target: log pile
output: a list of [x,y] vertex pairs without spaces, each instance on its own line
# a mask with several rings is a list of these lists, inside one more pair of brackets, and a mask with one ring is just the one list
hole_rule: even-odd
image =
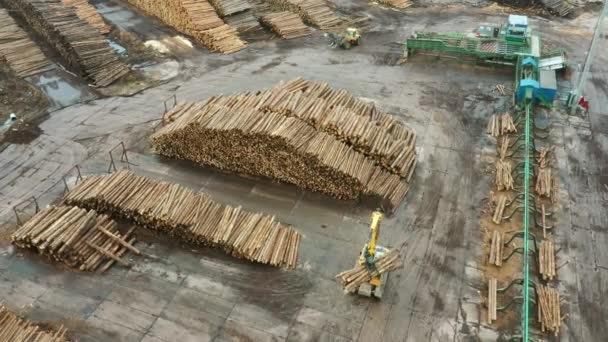
[[122,62],[99,31],[77,16],[74,8],[65,5],[59,0],[7,0],[6,4],[21,15],[34,31],[45,39],[62,58],[67,64],[67,68],[73,72],[89,79],[97,86],[102,87],[108,86],[130,72],[128,66]]
[[234,14],[252,9],[252,5],[246,0],[210,0],[211,5],[213,6],[220,17],[224,17],[229,16]]
[[551,241],[543,240],[539,245],[538,257],[539,263],[539,272],[542,276],[544,280],[552,280],[556,277],[555,256],[555,250],[554,245]]
[[314,191],[320,191],[340,199],[356,200],[365,195],[378,199],[388,211],[395,209],[405,197],[416,163],[415,134],[391,116],[377,111],[373,105],[366,104],[344,91],[331,89],[327,84],[316,83],[298,79],[265,91],[213,97],[202,103],[181,103],[167,114],[167,124],[150,137],[157,153],[167,156],[190,160],[229,171],[265,177],[292,184]]
[[495,179],[495,184],[498,190],[501,191],[506,190],[510,190],[514,189],[514,180],[512,174],[512,166],[510,162],[502,160],[498,160],[495,165],[496,170]]
[[551,168],[537,168],[537,179],[535,189],[536,193],[540,196],[548,197],[553,203],[557,198],[557,182],[556,177],[552,175],[552,171]]
[[56,331],[55,329],[51,330],[39,326],[29,321],[18,316],[2,304],[0,304],[0,341],[13,342],[66,342],[70,341],[67,335],[67,330],[62,324]]
[[558,290],[548,286],[537,285],[537,295],[538,317],[539,321],[541,324],[541,329],[544,333],[546,331],[554,333],[555,337],[559,335],[559,330],[562,322],[560,303],[560,296]]
[[0,59],[4,59],[17,76],[22,77],[27,77],[54,69],[50,62],[45,56],[40,49],[16,23],[6,10],[0,8]]
[[19,247],[33,249],[40,254],[82,271],[96,271],[100,273],[105,271],[115,262],[128,266],[130,265],[118,257],[128,249],[138,254],[140,253],[133,245],[134,239],[126,234],[122,237],[117,228],[117,224],[106,215],[100,215],[93,210],[88,211],[75,206],[51,206],[39,212],[18,229],[11,237],[13,243]]
[[517,129],[510,114],[511,113],[506,113],[499,115],[492,115],[489,120],[486,132],[492,136],[495,137],[509,133],[513,133],[517,132]]
[[495,265],[500,267],[502,265],[504,248],[503,243],[503,234],[498,231],[493,231],[490,250],[489,261],[490,265]]
[[324,0],[269,0],[269,2],[277,8],[295,13],[299,15],[305,23],[309,24],[323,30],[332,28],[338,25],[342,22],[334,13]]
[[223,18],[226,23],[227,24],[233,27],[240,33],[247,33],[261,31],[262,27],[259,21],[254,15],[252,10],[248,10],[243,12],[228,16]]
[[261,18],[261,21],[284,39],[291,39],[308,35],[312,33],[311,29],[303,23],[299,16],[290,12],[285,11],[281,12],[271,13]]
[[63,4],[74,8],[78,17],[83,20],[89,23],[93,27],[97,29],[101,34],[107,34],[110,32],[110,28],[105,22],[101,15],[97,11],[94,6],[90,4],[88,0],[62,0]]
[[410,0],[377,0],[378,3],[391,7],[399,9],[404,9],[409,7],[413,5],[413,2]]
[[246,47],[245,42],[240,39],[235,29],[227,24],[219,17],[211,4],[206,0],[178,0],[162,1],[136,0],[127,0],[129,3],[155,17],[166,24],[174,28],[178,31],[193,37],[202,45],[208,48],[212,51],[224,54],[229,54],[240,50]]
[[133,222],[144,227],[162,232],[188,242],[221,248],[233,256],[277,267],[296,268],[299,245],[301,235],[294,230],[276,221],[274,216],[248,212],[240,208],[217,203],[204,194],[195,192],[181,185],[158,181],[136,175],[129,171],[121,171],[110,175],[89,177],[72,189],[64,198],[65,203],[102,211]]
[[384,256],[378,259],[375,264],[375,269],[371,270],[364,265],[357,264],[354,268],[340,273],[336,277],[336,278],[342,287],[345,293],[355,293],[361,285],[371,280],[372,278],[381,276],[382,274],[396,269],[402,267],[402,261],[398,250],[392,250]]

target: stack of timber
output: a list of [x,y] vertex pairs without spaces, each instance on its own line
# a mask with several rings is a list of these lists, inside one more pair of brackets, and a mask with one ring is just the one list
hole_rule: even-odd
[[213,6],[221,18],[232,15],[241,12],[250,10],[253,6],[246,0],[210,0],[210,2]]
[[53,69],[53,67],[40,49],[16,23],[6,10],[0,8],[0,59],[4,59],[17,76],[22,77],[26,77],[41,73]]
[[497,137],[504,134],[517,132],[517,129],[510,114],[509,113],[505,113],[500,115],[492,115],[488,123],[487,129],[487,133],[494,137]]
[[490,249],[489,262],[491,265],[500,266],[502,265],[503,257],[504,245],[503,247],[504,234],[497,231],[493,231]]
[[556,15],[564,17],[569,15],[575,11],[576,7],[576,1],[570,0],[541,0],[542,4],[549,9],[549,11]]
[[554,333],[555,336],[558,336],[562,321],[560,305],[560,296],[558,290],[549,286],[537,285],[537,297],[538,315],[539,323],[541,323],[541,329],[544,333],[546,331]]
[[128,267],[130,265],[118,257],[127,251],[127,249],[139,254],[138,250],[133,245],[135,239],[128,236],[130,232],[122,237],[117,228],[117,224],[106,215],[101,215],[93,210],[88,211],[75,206],[51,206],[39,212],[18,229],[11,237],[14,244],[22,248],[30,248],[54,260],[62,262],[70,267],[85,271],[96,271],[101,273],[108,269],[115,261]]
[[67,329],[62,325],[56,330],[50,330],[46,328],[43,328],[29,321],[18,316],[2,304],[0,304],[0,340],[8,342],[66,342],[70,341],[67,335]]
[[535,188],[536,193],[540,196],[546,197],[554,201],[557,199],[557,182],[556,177],[552,175],[552,171],[551,168],[537,168],[537,180]]
[[345,293],[355,293],[361,285],[370,281],[374,277],[378,277],[384,273],[394,270],[402,266],[402,261],[398,250],[392,250],[384,256],[376,261],[374,270],[369,269],[364,265],[357,264],[355,268],[339,273],[336,278],[342,287]]
[[180,0],[160,1],[138,0],[127,0],[129,3],[153,16],[157,17],[159,20],[181,32],[195,38],[199,43],[213,51],[225,54],[229,54],[240,50],[246,47],[245,42],[240,39],[235,29],[227,24],[218,16],[213,7],[207,0]]
[[87,22],[93,27],[97,29],[101,34],[107,34],[110,32],[110,28],[105,22],[101,16],[97,11],[94,6],[89,3],[88,0],[62,0],[63,4],[70,6],[74,8],[78,17],[83,20]]
[[404,9],[409,7],[413,5],[413,2],[409,0],[377,0],[378,3],[391,7],[399,9]]
[[283,12],[278,12],[269,14],[261,18],[262,23],[270,27],[275,32],[280,35],[284,39],[291,39],[308,35],[312,33],[311,29],[303,23],[299,16],[290,12],[285,11]]
[[338,25],[342,22],[334,13],[324,0],[269,0],[270,3],[277,8],[295,13],[299,15],[305,23],[312,25],[323,30],[332,28]]
[[514,189],[514,180],[512,176],[512,166],[510,162],[502,160],[498,160],[496,163],[495,185],[499,191],[510,190]]
[[109,85],[130,72],[128,66],[122,62],[99,31],[77,16],[74,8],[63,4],[60,0],[7,0],[6,3],[21,15],[25,19],[35,32],[44,38],[67,63],[69,69],[77,74],[90,79],[95,86],[104,87]]
[[554,245],[551,241],[543,240],[539,245],[538,257],[539,265],[539,272],[542,276],[544,280],[552,280],[556,277],[555,256],[555,250]]
[[181,185],[162,182],[139,176],[127,170],[103,176],[93,176],[86,178],[65,196],[64,202],[109,213],[150,229],[157,230],[185,241],[224,249],[231,255],[252,261],[279,267],[296,268],[299,244],[301,237],[296,231],[276,221],[274,216],[248,212],[238,207],[233,207],[215,202],[204,194],[195,192]]
[[166,125],[150,137],[156,151],[162,155],[184,159],[234,172],[266,177],[314,191],[320,191],[340,199],[357,200],[364,194],[380,200],[387,210],[394,210],[404,198],[416,163],[415,134],[396,119],[353,97],[345,91],[332,89],[326,84],[298,79],[265,91],[213,97],[202,103],[181,103],[167,114]]
[[252,10],[248,10],[243,12],[231,15],[223,18],[226,23],[227,24],[233,27],[240,33],[245,33],[258,32],[262,30],[262,26],[258,20],[254,15]]

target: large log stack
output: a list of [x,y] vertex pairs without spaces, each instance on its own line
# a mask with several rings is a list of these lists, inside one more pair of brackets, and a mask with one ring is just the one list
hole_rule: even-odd
[[99,31],[77,16],[74,8],[63,4],[60,0],[5,0],[7,4],[27,21],[34,31],[45,39],[67,64],[68,69],[77,74],[90,79],[96,86],[105,87],[129,73],[129,67],[122,62]]
[[312,34],[312,30],[302,22],[301,18],[296,14],[286,11],[281,12],[271,13],[261,18],[261,21],[284,39],[292,39]]
[[237,32],[233,27],[226,25],[222,19],[218,16],[215,10],[207,0],[173,0],[161,1],[139,0],[127,0],[129,3],[138,8],[157,18],[166,24],[185,34],[189,35],[196,39],[199,43],[213,51],[228,54],[238,51],[246,47],[246,43],[239,38]]
[[324,0],[268,0],[272,5],[283,10],[290,11],[299,15],[305,23],[312,25],[323,30],[332,28],[342,23],[342,21],[335,15],[333,11]]
[[274,216],[248,212],[240,208],[217,203],[204,194],[195,192],[181,185],[157,181],[136,175],[129,171],[120,171],[108,176],[90,176],[70,191],[64,198],[65,203],[98,210],[126,219],[150,229],[157,230],[186,241],[223,249],[234,256],[261,263],[281,267],[296,268],[299,244],[301,237],[295,230],[276,221]]
[[4,59],[17,76],[26,77],[41,73],[53,69],[53,66],[40,49],[16,23],[6,10],[0,8],[0,59]]
[[101,15],[97,11],[94,6],[89,3],[88,0],[62,0],[63,4],[70,6],[74,8],[78,17],[83,20],[89,23],[93,27],[97,29],[101,34],[107,34],[110,32],[110,28],[105,22]]
[[128,236],[131,232],[121,236],[117,228],[117,224],[106,215],[99,215],[94,210],[88,211],[75,206],[62,206],[56,207],[52,206],[42,210],[30,219],[11,236],[13,243],[22,248],[30,248],[54,260],[62,262],[70,267],[85,271],[96,271],[100,273],[108,269],[115,261],[127,266],[129,264],[118,257],[125,253],[127,249],[139,253],[132,245],[135,240]]
[[326,84],[296,79],[265,91],[214,97],[202,103],[184,103],[177,106],[166,116],[168,124],[152,135],[151,140],[157,152],[167,156],[190,160],[229,171],[260,176],[296,185],[309,190],[322,192],[340,199],[359,200],[363,195],[375,198],[389,211],[394,210],[404,199],[416,163],[415,134],[392,116],[378,111],[373,105],[360,101],[345,91],[333,89]]
[[49,329],[45,327],[44,328],[18,316],[2,304],[0,304],[0,341],[13,342],[67,342],[71,340],[67,335],[67,330],[63,325],[58,328],[60,329]]

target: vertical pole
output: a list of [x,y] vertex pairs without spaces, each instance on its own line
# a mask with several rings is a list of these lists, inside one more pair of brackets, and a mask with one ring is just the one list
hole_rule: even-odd
[[584,86],[588,78],[588,74],[589,70],[594,58],[597,47],[597,43],[599,35],[602,30],[602,26],[604,18],[608,15],[608,5],[607,7],[608,0],[604,0],[603,8],[599,16],[598,20],[592,40],[585,62],[584,68],[580,76],[578,85],[574,90],[572,97],[571,109],[570,114],[573,115],[575,114],[578,107],[578,103],[579,99],[582,95]]
[[529,341],[529,267],[529,217],[530,165],[530,114],[531,102],[527,102],[525,105],[525,140],[524,163],[524,211],[523,215],[524,231],[524,243],[523,264],[524,282],[523,284],[524,298],[522,326],[522,340],[525,342]]

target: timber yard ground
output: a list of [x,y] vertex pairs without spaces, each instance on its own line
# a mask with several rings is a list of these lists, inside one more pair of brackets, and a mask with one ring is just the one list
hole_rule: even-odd
[[[216,250],[177,243],[140,229],[138,246],[144,256],[129,256],[130,270],[116,265],[104,275],[73,272],[34,254],[11,247],[6,232],[0,235],[0,300],[29,319],[67,326],[79,341],[459,341],[496,341],[517,333],[519,319],[504,317],[499,326],[487,324],[482,304],[486,282],[483,271],[485,259],[484,232],[481,222],[491,185],[497,143],[484,132],[489,115],[508,109],[512,99],[493,90],[498,83],[512,89],[513,70],[418,56],[398,64],[401,43],[415,31],[468,31],[483,23],[503,23],[507,15],[493,10],[456,5],[395,11],[362,1],[334,1],[338,13],[371,17],[364,32],[362,45],[347,51],[329,48],[321,32],[297,40],[259,40],[236,54],[224,56],[182,44],[172,57],[158,59],[153,81],[127,96],[105,96],[74,79],[72,85],[56,83],[43,91],[50,96],[50,113],[31,124],[25,140],[12,133],[0,150],[0,222],[10,222],[1,229],[9,230],[14,219],[12,206],[34,195],[43,206],[59,198],[63,189],[62,179],[77,163],[84,175],[105,173],[109,165],[108,151],[121,142],[126,145],[131,168],[136,173],[174,182],[206,192],[221,202],[275,215],[283,222],[294,226],[303,236],[297,270],[287,271],[235,259]],[[418,165],[405,202],[383,222],[380,244],[402,248],[404,267],[390,274],[384,298],[380,301],[343,294],[334,276],[352,266],[368,236],[369,207],[306,192],[290,186],[229,175],[191,164],[161,158],[151,152],[147,137],[161,121],[165,99],[202,100],[216,94],[264,88],[298,76],[326,82],[376,103],[379,108],[403,119],[417,134]],[[592,104],[588,116],[568,116],[561,110],[546,111],[552,123],[549,140],[554,147],[560,190],[554,216],[560,292],[565,299],[561,312],[567,314],[558,339],[544,335],[547,340],[574,341],[604,341],[608,333],[608,138],[608,39],[603,39],[585,91]],[[598,10],[584,10],[574,19],[531,17],[531,27],[541,32],[544,41],[567,49],[573,65],[582,65],[590,41]],[[108,22],[145,40],[175,39],[177,33],[115,0],[92,1]],[[571,88],[571,81],[560,76],[560,97]]]

